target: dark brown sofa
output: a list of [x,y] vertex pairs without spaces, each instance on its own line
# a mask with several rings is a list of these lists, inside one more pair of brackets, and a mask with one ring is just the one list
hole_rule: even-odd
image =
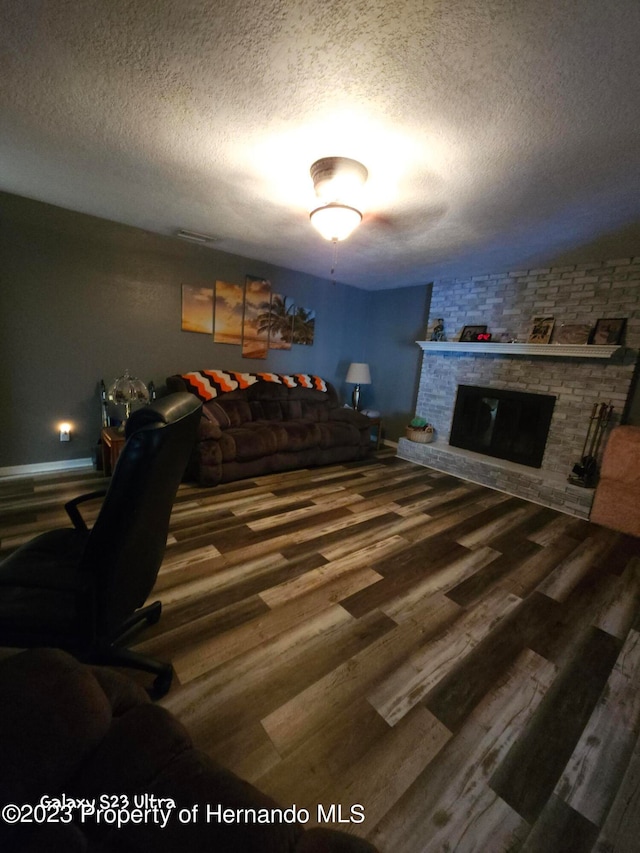
[[16,853],[175,853],[179,851],[237,853],[376,853],[366,841],[325,827],[308,828],[299,823],[236,821],[229,824],[215,816],[223,810],[274,809],[278,804],[194,748],[184,727],[165,709],[151,703],[141,686],[112,669],[85,666],[64,652],[50,649],[26,651],[0,661],[0,753],[3,762],[0,777],[0,850]]
[[318,377],[306,375],[252,374],[212,370],[170,376],[166,379],[169,391],[191,391],[203,401],[203,413],[197,443],[187,474],[205,486],[271,473],[359,459],[367,455],[370,444],[370,422],[365,416],[341,405],[335,387]]

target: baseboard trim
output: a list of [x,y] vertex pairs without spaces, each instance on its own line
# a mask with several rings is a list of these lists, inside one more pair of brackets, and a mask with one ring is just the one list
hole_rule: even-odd
[[6,478],[26,476],[45,473],[71,470],[94,467],[92,458],[79,458],[81,459],[66,460],[28,464],[17,466],[11,466],[0,468],[0,478]]

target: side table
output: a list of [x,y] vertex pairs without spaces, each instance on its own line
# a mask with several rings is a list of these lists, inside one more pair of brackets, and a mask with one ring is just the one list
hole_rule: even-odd
[[381,417],[369,417],[369,420],[371,427],[376,429],[376,433],[375,446],[376,450],[380,450],[382,443],[382,421]]
[[116,463],[120,453],[125,443],[125,434],[114,427],[104,427],[101,432],[103,472],[104,476],[110,476]]

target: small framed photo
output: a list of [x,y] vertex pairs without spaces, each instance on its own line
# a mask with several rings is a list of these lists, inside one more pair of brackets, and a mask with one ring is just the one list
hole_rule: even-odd
[[593,331],[593,327],[589,324],[562,324],[556,329],[553,340],[553,344],[574,344],[581,345],[589,343],[590,337]]
[[626,323],[626,318],[602,318],[597,321],[590,343],[600,345],[616,345],[621,344]]
[[459,342],[478,342],[478,335],[485,334],[487,333],[487,325],[467,325],[463,327],[459,340]]
[[554,326],[555,321],[553,317],[543,316],[533,318],[528,340],[528,343],[537,344],[549,344]]

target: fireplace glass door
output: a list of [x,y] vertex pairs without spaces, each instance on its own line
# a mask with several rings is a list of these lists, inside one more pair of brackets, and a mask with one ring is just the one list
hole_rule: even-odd
[[451,445],[534,467],[541,466],[556,397],[550,395],[534,394],[506,389],[497,389],[475,386],[459,385],[457,395],[451,433],[449,441]]

